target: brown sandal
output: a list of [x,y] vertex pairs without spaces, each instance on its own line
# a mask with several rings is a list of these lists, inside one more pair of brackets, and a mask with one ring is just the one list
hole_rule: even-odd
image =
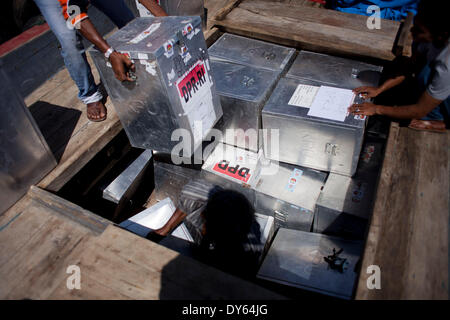
[[446,127],[444,121],[434,120],[412,120],[408,128],[415,130],[424,131],[434,132],[439,133],[445,133],[446,131]]
[[87,110],[91,109],[89,108],[93,108],[97,109],[101,114],[101,110],[99,110],[103,107],[105,111],[105,116],[101,118],[94,118],[90,116],[89,115],[89,111],[87,111],[87,117],[90,121],[95,122],[101,122],[107,119],[107,112],[106,108],[101,101],[99,101],[97,102],[87,104]]

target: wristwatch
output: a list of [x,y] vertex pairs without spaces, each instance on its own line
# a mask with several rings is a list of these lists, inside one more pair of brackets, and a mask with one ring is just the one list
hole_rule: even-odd
[[110,47],[104,54],[107,60],[108,58],[109,60],[110,55],[115,51],[113,47]]

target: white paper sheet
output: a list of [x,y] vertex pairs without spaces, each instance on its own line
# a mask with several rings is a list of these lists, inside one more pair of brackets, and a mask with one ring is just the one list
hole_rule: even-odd
[[349,106],[353,103],[355,96],[352,90],[336,88],[335,87],[321,86],[312,104],[308,113],[309,116],[313,116],[328,119],[344,122],[346,118],[347,114],[347,110]]
[[310,108],[310,107],[313,102],[320,87],[300,84],[301,85],[298,85],[288,104],[291,105],[301,107]]

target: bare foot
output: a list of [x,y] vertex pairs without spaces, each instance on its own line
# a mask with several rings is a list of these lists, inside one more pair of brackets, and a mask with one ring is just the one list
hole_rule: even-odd
[[409,126],[408,126],[410,129],[427,131],[436,132],[446,132],[446,127],[444,121],[429,120],[412,120]]
[[107,112],[106,108],[102,102],[103,101],[100,101],[96,102],[87,104],[87,116],[90,121],[96,122],[100,122],[105,120],[107,116]]

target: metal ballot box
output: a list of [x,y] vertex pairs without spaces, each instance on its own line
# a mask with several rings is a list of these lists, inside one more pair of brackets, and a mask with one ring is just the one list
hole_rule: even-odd
[[[262,111],[263,128],[267,130],[267,137],[264,137],[264,151],[267,158],[305,167],[352,176],[356,171],[363,140],[366,121],[348,113],[343,122],[309,115],[310,108],[289,104],[296,93],[299,85],[320,87],[321,83],[308,80],[282,78]],[[274,140],[272,136],[274,130],[278,130],[279,138],[279,149],[272,145]]]
[[344,240],[323,235],[295,230],[280,228],[257,275],[258,278],[327,295],[345,299],[351,299],[358,276],[356,267],[363,249],[363,242]]
[[36,184],[50,172],[57,164],[55,159],[41,132],[34,119],[17,90],[4,71],[1,60],[0,61],[0,80],[2,84],[0,88],[0,95],[2,103],[1,107],[0,128],[0,188],[1,192],[0,197],[0,215],[26,194],[30,186]]
[[224,144],[218,144],[217,146],[202,166],[202,170],[211,173],[220,178],[218,181],[224,179],[243,186],[247,188],[254,188],[259,179],[261,171],[262,152],[257,153],[245,150]]
[[365,142],[361,156],[359,166],[356,174],[353,178],[331,173],[327,180],[324,188],[317,202],[313,230],[314,232],[337,236],[350,239],[364,239],[366,233],[367,225],[372,213],[374,200],[377,187],[378,179],[383,157],[384,147],[384,140],[369,137]]
[[317,53],[305,51],[301,51],[285,76],[289,78],[303,79],[317,81],[327,85],[341,87],[339,88],[353,89],[362,86],[378,86],[383,68],[382,67],[348,59]]
[[212,60],[221,60],[238,64],[250,66],[260,69],[270,70],[281,74],[286,71],[294,59],[296,50],[292,48],[282,46],[233,34],[225,33],[209,48],[209,54]]
[[223,117],[217,124],[216,128],[222,132],[222,142],[255,152],[258,152],[262,144],[262,140],[260,132],[261,126],[261,111],[276,84],[278,76],[276,72],[255,68],[254,67],[212,60],[211,65],[215,76],[217,92],[220,96],[221,103],[223,110]]
[[223,114],[210,67],[209,59],[199,17],[158,17],[156,18],[137,18],[108,39],[109,44],[118,51],[127,55],[136,63],[136,81],[122,83],[115,78],[113,70],[101,52],[91,48],[91,54],[105,86],[131,143],[135,147],[170,153],[178,141],[171,141],[172,132],[177,129],[186,129],[191,135],[191,153],[201,144],[202,140]]
[[270,216],[274,216],[277,227],[281,227],[295,229],[305,231],[311,231],[314,215],[315,205],[328,174],[316,170],[279,163],[280,164],[272,164],[276,169],[275,174],[265,175],[261,174],[260,178],[256,186],[256,202],[255,207],[257,211]]
[[162,200],[169,197],[175,204],[179,204],[178,203],[179,196],[183,188],[190,180],[195,179],[200,177],[201,171],[186,167],[155,161],[154,164],[155,190],[154,189],[156,199],[161,201]]

